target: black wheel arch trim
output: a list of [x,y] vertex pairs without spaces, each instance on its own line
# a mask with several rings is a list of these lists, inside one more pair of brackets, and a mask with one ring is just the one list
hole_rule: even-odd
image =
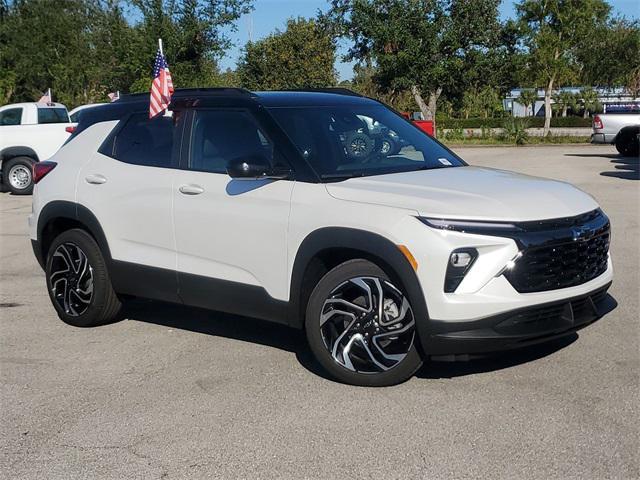
[[39,160],[37,153],[32,148],[24,146],[11,146],[13,147],[8,147],[0,151],[0,158],[3,162],[11,159],[16,157],[25,156],[31,158],[34,162],[38,162]]
[[413,308],[417,324],[425,324],[428,317],[428,312],[425,298],[416,273],[411,265],[399,248],[389,239],[373,232],[345,227],[325,227],[312,232],[302,241],[295,258],[291,277],[288,321],[292,327],[302,328],[304,324],[304,312],[307,306],[302,304],[303,285],[306,272],[313,259],[325,252],[337,249],[343,249],[363,253],[363,258],[372,260],[394,280],[399,281]]
[[102,228],[99,222],[93,213],[87,208],[81,205],[70,201],[56,200],[45,205],[42,209],[38,217],[37,230],[37,243],[39,244],[40,252],[39,262],[42,266],[46,260],[47,252],[44,251],[45,246],[43,240],[45,229],[50,222],[59,219],[67,219],[76,221],[84,226],[97,242],[109,266],[112,262],[110,251],[106,237]]

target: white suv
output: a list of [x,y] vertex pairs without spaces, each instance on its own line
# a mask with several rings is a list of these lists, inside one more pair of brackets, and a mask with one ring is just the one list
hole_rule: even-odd
[[[455,359],[528,345],[571,333],[603,316],[613,272],[608,252],[610,223],[593,198],[569,184],[497,170],[468,166],[448,149],[382,104],[344,90],[253,93],[238,89],[177,90],[167,115],[148,120],[148,95],[126,97],[117,102],[88,110],[68,143],[48,162],[36,163],[33,213],[29,220],[34,251],[46,274],[48,291],[60,319],[75,326],[92,326],[118,319],[124,297],[137,296],[230,312],[304,328],[311,349],[320,364],[337,380],[360,385],[389,385],[409,379],[427,357]],[[397,135],[401,148],[396,151],[383,147],[381,135],[371,135],[367,121]]]

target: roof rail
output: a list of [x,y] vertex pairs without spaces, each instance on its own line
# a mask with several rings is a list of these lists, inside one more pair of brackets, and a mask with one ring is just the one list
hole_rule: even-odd
[[[247,96],[254,97],[255,95],[246,89],[238,88],[216,87],[218,88],[186,88],[176,89],[173,94],[173,98],[181,98],[193,96],[203,97],[222,96]],[[143,92],[145,93],[127,94],[122,94],[118,100],[120,102],[129,102],[147,100],[149,99],[149,92]]]
[[284,91],[300,92],[304,92],[329,93],[341,95],[351,96],[362,97],[362,95],[354,91],[347,88],[341,87],[329,87],[325,88],[312,88],[290,89]]
[[192,96],[201,96],[205,97],[210,96],[247,96],[254,97],[254,94],[248,90],[242,88],[226,87],[216,87],[214,88],[192,88],[176,89],[173,95],[177,98]]

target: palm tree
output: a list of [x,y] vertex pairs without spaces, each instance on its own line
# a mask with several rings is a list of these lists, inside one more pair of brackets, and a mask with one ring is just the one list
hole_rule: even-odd
[[594,112],[598,110],[600,104],[597,93],[594,89],[590,87],[586,87],[580,91],[580,95],[582,99],[584,110],[583,117],[588,118],[589,114]]
[[525,116],[529,116],[529,106],[534,106],[536,101],[538,97],[536,89],[524,89],[520,91],[520,95],[516,101],[518,103],[525,107]]
[[572,104],[573,100],[573,95],[570,91],[563,90],[553,97],[556,104],[561,111],[561,116],[566,118],[568,107]]

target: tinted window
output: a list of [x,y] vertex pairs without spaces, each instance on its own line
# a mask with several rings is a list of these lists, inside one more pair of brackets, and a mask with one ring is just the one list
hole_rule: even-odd
[[194,170],[219,173],[226,173],[226,167],[229,161],[233,159],[255,156],[263,156],[273,163],[273,146],[259,129],[254,119],[249,113],[241,111],[200,111],[196,113],[192,136],[190,168]]
[[382,105],[350,105],[346,106],[329,106],[309,108],[290,107],[271,108],[270,112],[296,146],[302,155],[323,178],[336,179],[417,170],[461,166],[465,163],[443,146]]
[[42,124],[55,123],[69,123],[68,111],[64,108],[38,108],[38,123]]
[[162,167],[172,167],[174,137],[177,130],[174,125],[174,118],[170,116],[158,116],[152,119],[148,119],[148,113],[132,114],[115,137],[113,147],[113,157],[124,162],[138,165]]
[[22,117],[22,108],[14,108],[8,109],[0,112],[0,125],[20,125]]

